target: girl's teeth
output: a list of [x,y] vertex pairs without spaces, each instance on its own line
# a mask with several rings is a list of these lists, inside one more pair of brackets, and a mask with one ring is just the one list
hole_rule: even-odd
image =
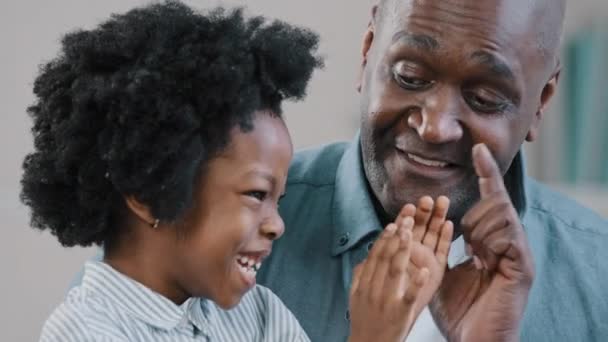
[[249,257],[244,256],[240,256],[237,258],[239,262],[245,265],[249,264],[251,262]]
[[255,272],[257,272],[261,266],[261,262],[257,262],[253,259],[245,256],[238,256],[237,259],[240,268],[246,271],[252,270]]

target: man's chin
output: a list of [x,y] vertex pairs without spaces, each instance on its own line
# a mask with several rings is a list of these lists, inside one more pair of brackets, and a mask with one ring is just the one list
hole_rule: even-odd
[[[440,196],[447,196],[450,200],[450,207],[448,213],[448,218],[457,224],[471,206],[476,202],[478,197],[476,188],[468,185],[458,189],[448,189],[444,187],[439,187],[429,186],[421,187],[420,184],[408,184],[410,185],[398,187],[401,189],[408,189],[401,192],[394,192],[387,194],[382,202],[384,209],[390,217],[396,217],[404,205],[409,204],[417,205],[420,198],[425,196],[429,196],[435,200]],[[397,189],[397,187],[388,187],[391,189]]]

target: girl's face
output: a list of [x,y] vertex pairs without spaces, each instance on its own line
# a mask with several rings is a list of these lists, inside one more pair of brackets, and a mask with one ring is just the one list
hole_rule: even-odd
[[237,127],[231,133],[231,143],[219,156],[209,162],[203,176],[195,190],[194,199],[195,206],[187,213],[185,219],[176,227],[177,235],[172,247],[168,248],[174,266],[170,277],[183,293],[212,300],[225,310],[236,305],[244,294],[255,285],[256,272],[263,260],[271,252],[272,242],[283,234],[284,224],[278,213],[278,202],[285,189],[288,170],[293,151],[290,137],[283,120],[272,116],[267,113],[255,113],[252,131],[244,133]]

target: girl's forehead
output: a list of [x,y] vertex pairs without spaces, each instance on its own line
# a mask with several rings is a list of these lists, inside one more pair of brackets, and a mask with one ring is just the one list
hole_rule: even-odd
[[256,170],[274,174],[282,173],[286,173],[293,154],[293,149],[290,136],[284,122],[281,118],[260,113],[255,116],[252,122],[252,130],[244,131],[236,126],[231,132],[230,142],[224,151],[218,157],[219,167],[232,169],[231,173],[242,175],[253,170]]

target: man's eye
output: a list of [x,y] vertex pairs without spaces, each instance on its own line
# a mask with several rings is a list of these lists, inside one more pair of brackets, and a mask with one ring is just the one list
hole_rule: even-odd
[[415,91],[419,90],[423,90],[429,87],[432,83],[432,82],[421,78],[413,77],[402,75],[395,73],[395,79],[400,86],[405,89]]
[[433,82],[426,79],[420,76],[421,72],[420,73],[421,67],[413,63],[405,61],[401,61],[394,65],[393,72],[393,76],[395,80],[401,87],[405,89],[414,91],[423,90],[429,87]]
[[480,112],[489,114],[494,113],[498,113],[502,112],[506,110],[508,106],[508,101],[498,96],[491,96],[491,98],[477,94],[473,92],[469,92],[465,94],[465,100],[473,110]]
[[246,196],[248,196],[256,199],[260,201],[264,201],[265,200],[267,196],[267,192],[263,191],[259,191],[255,190],[257,191],[252,191],[246,192]]

